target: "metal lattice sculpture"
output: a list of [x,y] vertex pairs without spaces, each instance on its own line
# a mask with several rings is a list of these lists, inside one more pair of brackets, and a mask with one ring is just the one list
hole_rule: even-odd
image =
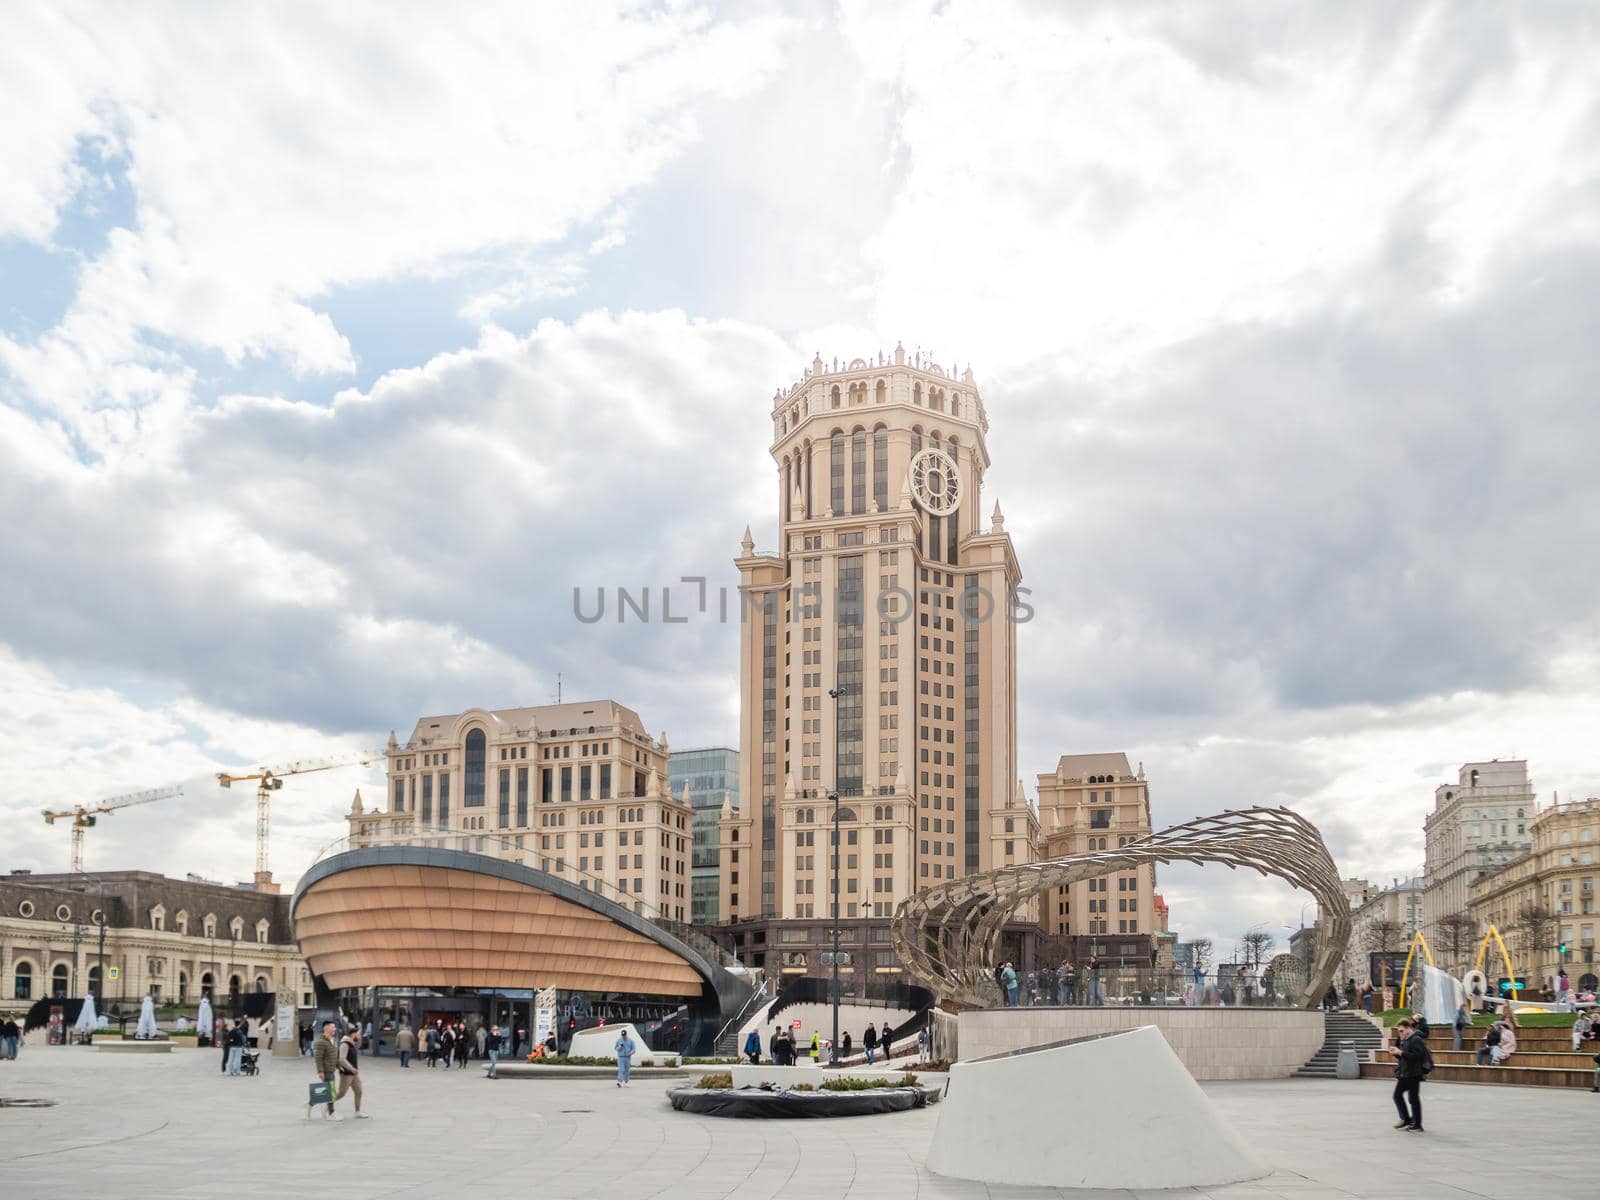
[[980,986],[992,983],[992,967],[1003,926],[1018,908],[1045,891],[1149,863],[1193,862],[1252,868],[1310,892],[1319,905],[1323,930],[1301,1002],[1307,1009],[1318,1005],[1337,971],[1352,930],[1350,910],[1335,867],[1316,827],[1296,813],[1284,808],[1253,808],[1201,818],[1177,825],[1112,850],[1005,867],[930,887],[899,905],[892,926],[892,941],[902,964],[914,979],[951,1002],[984,1007]]

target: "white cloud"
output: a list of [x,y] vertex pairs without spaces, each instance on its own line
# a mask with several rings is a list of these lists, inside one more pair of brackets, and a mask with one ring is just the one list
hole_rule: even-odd
[[[0,339],[0,361],[30,393],[76,423],[96,408],[141,406],[183,376],[160,343],[217,351],[230,363],[276,354],[298,375],[350,371],[353,348],[317,304],[332,288],[451,272],[481,254],[517,254],[552,245],[650,179],[695,137],[695,106],[742,93],[775,68],[785,22],[768,16],[722,21],[688,5],[653,11],[576,6],[480,11],[476,20],[369,6],[296,16],[143,6],[127,10],[41,6],[14,12],[0,54],[0,105],[30,119],[5,123],[0,149],[10,182],[0,193],[0,229],[43,240],[81,173],[73,164],[79,138],[102,139],[125,156],[139,215],[86,267],[70,311],[36,346]],[[101,423],[91,447],[101,453],[126,433]]]

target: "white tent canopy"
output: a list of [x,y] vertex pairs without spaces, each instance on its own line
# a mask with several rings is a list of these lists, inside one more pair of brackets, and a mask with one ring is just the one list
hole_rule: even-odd
[[196,1027],[198,1035],[210,1038],[213,1032],[213,1015],[210,1003],[209,997],[202,996],[197,1013]]
[[141,1039],[147,1039],[156,1037],[158,1032],[152,996],[146,995],[143,1000],[135,1037]]
[[96,1013],[94,995],[91,993],[86,996],[74,1027],[81,1034],[89,1035],[96,1027]]

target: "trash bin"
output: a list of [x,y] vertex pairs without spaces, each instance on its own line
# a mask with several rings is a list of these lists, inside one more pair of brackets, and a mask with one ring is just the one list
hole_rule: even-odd
[[1359,1066],[1353,1040],[1341,1040],[1336,1069],[1336,1077],[1340,1079],[1358,1079],[1360,1075]]

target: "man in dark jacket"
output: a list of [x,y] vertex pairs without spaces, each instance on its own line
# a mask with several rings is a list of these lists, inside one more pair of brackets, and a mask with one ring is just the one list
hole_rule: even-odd
[[879,1043],[883,1054],[885,1065],[889,1064],[892,1051],[892,1044],[893,1030],[889,1023],[885,1021],[879,1035]]
[[1400,1120],[1394,1128],[1424,1133],[1420,1089],[1420,1085],[1432,1066],[1432,1059],[1425,1040],[1418,1032],[1414,1021],[1408,1018],[1402,1020],[1397,1027],[1397,1044],[1390,1049],[1396,1060],[1396,1084],[1393,1097]]
[[314,1064],[318,1079],[330,1085],[329,1100],[327,1105],[326,1118],[336,1118],[333,1101],[335,1078],[338,1072],[338,1048],[335,1042],[335,1026],[332,1021],[324,1022],[322,1035],[314,1042]]
[[361,1112],[362,1090],[358,1061],[361,1036],[359,1028],[352,1026],[339,1046],[337,1069],[339,1080],[339,1088],[335,1099],[342,1099],[348,1091],[354,1094],[355,1119],[366,1119],[368,1115]]

